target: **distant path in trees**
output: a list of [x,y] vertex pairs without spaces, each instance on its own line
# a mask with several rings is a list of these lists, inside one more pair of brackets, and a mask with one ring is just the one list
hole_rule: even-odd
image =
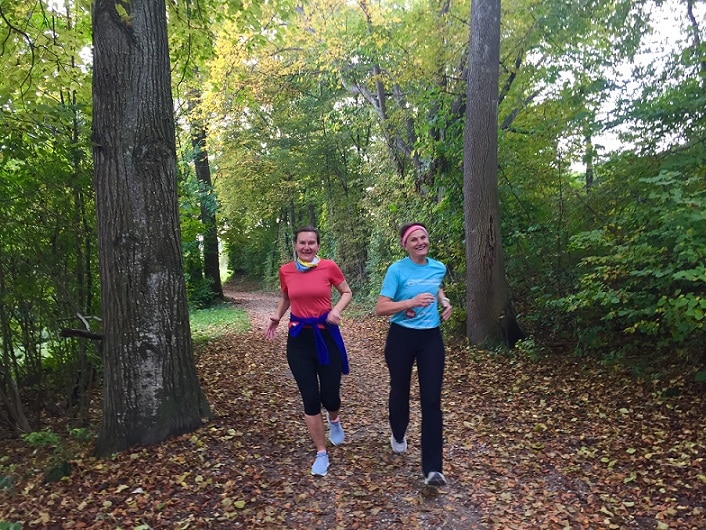
[[[286,325],[284,319],[274,341],[266,341],[263,336],[268,317],[275,309],[279,293],[258,290],[248,282],[236,281],[224,285],[224,295],[250,314],[252,326],[248,339],[232,355],[247,354],[252,374],[257,372],[258,386],[267,378],[272,388],[271,409],[259,411],[250,421],[257,423],[266,422],[257,428],[268,440],[258,448],[262,458],[252,466],[262,466],[257,473],[258,477],[269,477],[276,485],[261,488],[259,501],[273,505],[270,517],[289,528],[356,529],[482,529],[477,511],[468,495],[473,484],[462,482],[450,466],[444,470],[450,484],[446,487],[437,489],[424,486],[421,472],[419,442],[420,434],[418,398],[415,378],[413,382],[412,421],[408,431],[409,449],[405,455],[393,455],[390,448],[387,415],[388,376],[383,356],[387,320],[371,315],[356,317],[345,311],[342,329],[351,365],[351,373],[343,379],[341,416],[347,439],[341,447],[329,447],[331,465],[327,477],[315,478],[308,474],[315,452],[304,425],[299,395],[286,363],[285,354]],[[238,379],[236,383],[248,388],[248,382]],[[250,356],[255,348],[258,354]]]
[[248,313],[253,328],[262,328],[263,330],[268,318],[274,311],[279,298],[279,292],[273,291],[267,291],[260,289],[258,285],[250,281],[243,279],[230,280],[230,281],[223,285],[223,292],[225,297],[236,304],[236,306],[244,310]]

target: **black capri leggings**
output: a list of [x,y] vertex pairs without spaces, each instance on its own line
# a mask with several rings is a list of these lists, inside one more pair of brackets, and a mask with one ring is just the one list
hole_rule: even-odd
[[341,355],[335,342],[327,330],[321,330],[328,348],[330,365],[326,366],[319,363],[316,349],[313,329],[304,327],[296,338],[288,334],[286,350],[288,363],[298,386],[302,398],[305,414],[310,416],[320,414],[322,405],[329,411],[338,411],[341,405],[340,392],[342,369]]

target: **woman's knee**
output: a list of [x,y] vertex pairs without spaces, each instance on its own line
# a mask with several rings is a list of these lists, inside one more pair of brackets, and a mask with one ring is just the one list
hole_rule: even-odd
[[317,400],[316,402],[310,401],[304,403],[304,411],[307,416],[314,416],[321,413],[321,403]]
[[331,398],[327,399],[322,399],[322,403],[324,407],[328,411],[335,411],[339,410],[341,405],[341,401],[340,398]]

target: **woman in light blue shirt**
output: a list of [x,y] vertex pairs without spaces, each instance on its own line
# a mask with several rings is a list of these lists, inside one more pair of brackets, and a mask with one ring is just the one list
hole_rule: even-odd
[[443,458],[443,424],[441,408],[441,395],[445,358],[445,350],[440,327],[441,318],[446,321],[450,316],[452,308],[442,289],[442,282],[446,273],[446,265],[429,257],[429,236],[426,227],[420,223],[407,223],[400,228],[400,242],[408,256],[390,265],[386,273],[375,309],[377,316],[390,316],[390,324],[385,349],[385,357],[390,376],[389,411],[389,420],[392,433],[390,440],[393,453],[404,453],[407,448],[406,433],[410,416],[410,389],[413,364],[417,362],[422,417],[421,440],[422,468],[425,484],[442,487],[447,482],[442,472]]

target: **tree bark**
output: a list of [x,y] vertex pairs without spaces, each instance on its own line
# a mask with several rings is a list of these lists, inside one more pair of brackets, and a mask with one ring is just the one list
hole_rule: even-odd
[[500,0],[473,0],[471,8],[471,30],[466,119],[464,143],[464,208],[466,243],[467,279],[467,336],[472,344],[483,347],[512,346],[522,335],[511,302],[509,286],[506,280],[501,237],[497,177],[497,119],[499,74],[500,24]]
[[[4,305],[0,303],[0,348],[2,352],[0,359],[0,400],[2,407],[6,409],[11,426],[16,431],[22,433],[31,432],[32,428],[23,408],[21,396],[13,375],[11,354],[12,348],[12,340],[9,323],[9,317],[6,313]],[[4,298],[5,292],[5,286],[4,265],[0,254],[0,299]]]
[[[223,299],[222,284],[220,274],[219,249],[217,223],[215,205],[202,196],[201,201],[201,222],[203,226],[203,255],[204,265],[203,269],[205,278],[209,280],[211,292],[214,298]],[[194,165],[197,179],[201,185],[201,194],[214,194],[212,183],[210,168],[206,146],[206,131],[202,125],[197,123],[192,123],[192,145],[195,151]]]
[[106,456],[132,446],[158,443],[173,435],[194,430],[212,413],[199,384],[194,363],[183,269],[177,197],[175,133],[170,78],[165,5],[163,0],[136,0],[126,3],[109,0],[96,0],[93,10],[94,69],[93,84],[93,151],[98,224],[103,334],[104,374],[103,417],[96,447],[98,456]]

